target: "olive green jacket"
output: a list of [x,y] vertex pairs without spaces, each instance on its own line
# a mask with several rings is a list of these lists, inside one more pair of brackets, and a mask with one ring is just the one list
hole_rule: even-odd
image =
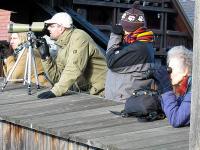
[[91,37],[87,33],[82,30],[78,29],[67,29],[55,43],[60,47],[56,59],[49,58],[48,60],[43,60],[42,63],[46,73],[53,83],[56,83],[51,90],[56,96],[60,96],[66,93],[76,81],[80,79],[82,75],[86,80],[90,86],[90,94],[103,96],[102,93],[104,93],[105,81],[107,70],[106,62],[104,57],[99,49]]

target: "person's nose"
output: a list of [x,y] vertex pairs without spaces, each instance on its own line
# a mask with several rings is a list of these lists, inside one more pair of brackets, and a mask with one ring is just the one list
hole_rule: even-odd
[[11,44],[15,43],[14,42],[11,38],[10,43]]
[[50,31],[51,27],[52,26],[48,26],[47,30],[48,28],[48,31]]

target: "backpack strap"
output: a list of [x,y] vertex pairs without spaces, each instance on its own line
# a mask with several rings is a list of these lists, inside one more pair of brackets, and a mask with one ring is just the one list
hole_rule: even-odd
[[137,118],[139,122],[152,122],[152,121],[164,119],[166,117],[164,113],[162,112],[160,113],[156,112],[152,112],[147,116],[143,117],[139,117]]
[[158,95],[158,91],[157,90],[149,89],[138,89],[134,90],[132,94],[135,96],[146,95],[151,95],[149,96]]
[[120,116],[124,118],[133,117],[138,117],[136,115],[132,113],[130,114],[126,113],[125,110],[123,110],[119,112],[117,111],[110,111],[112,114]]

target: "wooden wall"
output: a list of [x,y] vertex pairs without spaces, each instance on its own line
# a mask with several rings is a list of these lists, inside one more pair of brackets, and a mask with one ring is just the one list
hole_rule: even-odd
[[55,137],[55,136],[44,133],[38,132],[34,130],[30,130],[30,129],[15,125],[4,121],[0,121],[0,150],[94,150],[94,149],[86,145],[74,142],[69,140],[65,140],[60,138]]
[[[0,41],[4,41],[6,40],[7,42],[8,38],[8,35],[7,26],[10,22],[11,11],[0,9]],[[3,75],[3,67],[1,61],[0,63],[0,77],[4,76]]]
[[8,40],[8,37],[7,26],[10,22],[11,11],[7,11],[7,10],[0,9],[0,41],[4,40]]

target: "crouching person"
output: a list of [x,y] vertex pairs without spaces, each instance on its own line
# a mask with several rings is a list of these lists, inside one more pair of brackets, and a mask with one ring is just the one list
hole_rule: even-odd
[[[170,75],[168,73],[165,67],[163,67],[157,68],[153,74],[154,77],[157,85],[158,86],[158,90],[161,95],[161,102],[162,108],[166,115],[170,123],[173,127],[177,127],[188,126],[190,123],[190,114],[191,98],[192,66],[192,51],[191,51],[187,49],[183,46],[176,46],[168,51],[168,56],[167,60],[168,66],[172,68],[172,71]],[[177,97],[175,92],[173,92],[173,90],[172,85],[177,86],[177,93],[180,95]]]
[[82,30],[73,28],[71,16],[63,12],[55,14],[50,20],[44,22],[49,25],[48,29],[50,34],[50,38],[56,42],[54,43],[60,47],[55,60],[51,58],[49,52],[48,47],[45,40],[37,45],[40,52],[42,60],[43,65],[46,73],[50,79],[55,85],[51,90],[40,94],[37,98],[45,99],[63,95],[68,92],[74,83],[80,80],[83,76],[86,80],[90,88],[89,89],[90,94],[95,95],[104,96],[104,87],[107,69],[105,58],[93,40],[87,33]]
[[107,75],[106,83],[105,88],[105,92],[106,98],[116,101],[125,102],[132,94],[134,90],[138,89],[142,89],[151,88],[152,79],[148,79],[145,72],[150,68],[151,68],[154,62],[154,52],[152,44],[153,38],[153,32],[149,30],[145,27],[145,22],[144,13],[138,9],[139,2],[136,1],[133,6],[135,7],[128,10],[123,14],[119,25],[113,26],[112,30],[108,44],[106,56],[107,65],[109,69]]

